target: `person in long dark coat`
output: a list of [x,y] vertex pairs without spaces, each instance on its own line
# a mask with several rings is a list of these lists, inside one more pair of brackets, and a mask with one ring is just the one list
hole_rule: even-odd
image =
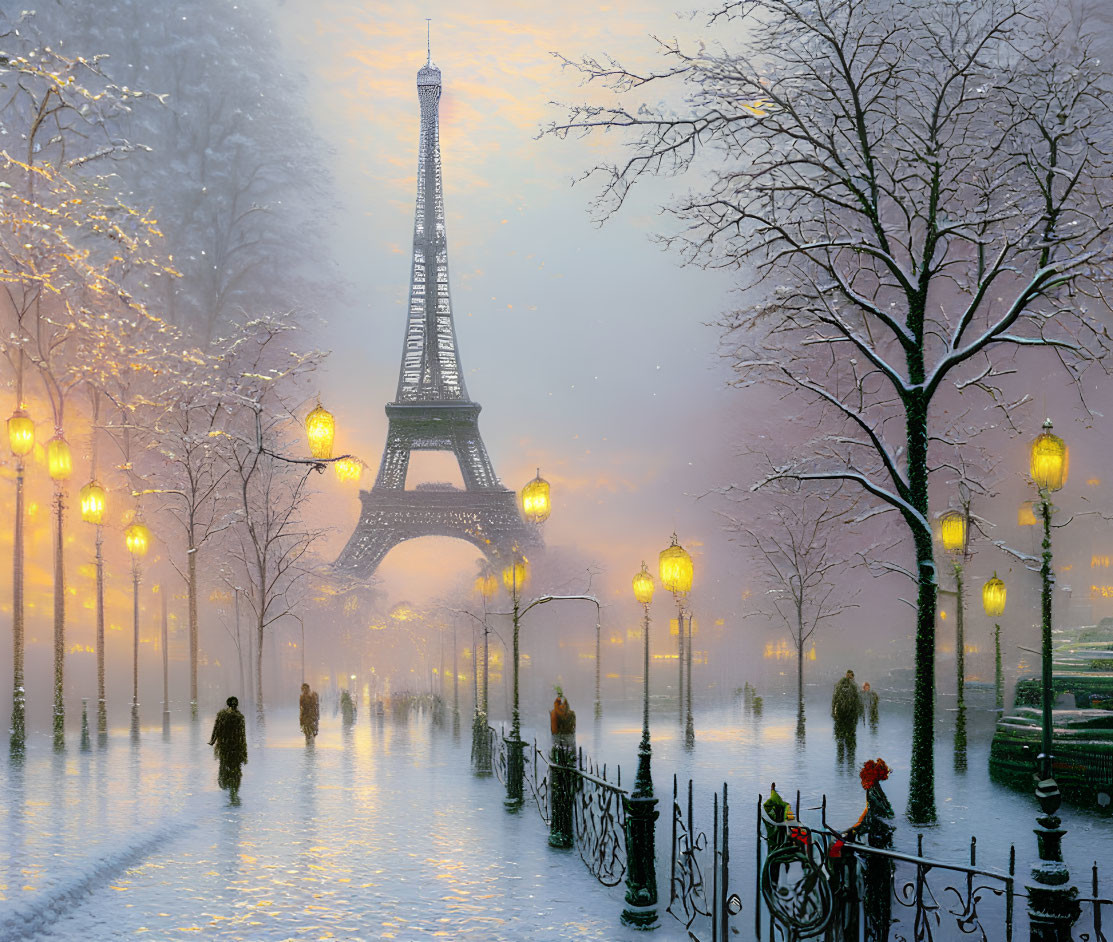
[[319,729],[319,701],[318,694],[310,689],[309,683],[302,683],[301,688],[301,694],[299,702],[300,714],[300,725],[308,744],[317,736]]
[[836,683],[833,694],[831,711],[837,748],[837,761],[840,765],[845,761],[848,769],[855,765],[856,727],[863,712],[861,700],[853,671],[848,669],[845,676]]
[[226,708],[218,711],[209,744],[214,746],[214,753],[218,761],[218,786],[222,789],[228,789],[231,802],[235,804],[239,802],[238,793],[242,778],[242,767],[248,760],[245,719],[242,713],[238,712],[238,698],[229,696]]

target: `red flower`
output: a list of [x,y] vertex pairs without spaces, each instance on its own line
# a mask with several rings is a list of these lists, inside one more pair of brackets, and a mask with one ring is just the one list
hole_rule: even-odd
[[880,782],[888,779],[890,770],[886,763],[881,758],[874,760],[868,760],[863,766],[860,772],[861,783],[864,790],[868,791]]

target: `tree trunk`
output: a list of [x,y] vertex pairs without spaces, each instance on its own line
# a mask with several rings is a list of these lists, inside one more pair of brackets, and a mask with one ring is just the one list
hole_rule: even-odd
[[[913,824],[929,824],[936,820],[934,793],[934,709],[935,613],[937,601],[937,578],[930,530],[924,521],[928,520],[928,450],[927,405],[920,392],[912,392],[906,404],[907,438],[908,448],[907,465],[911,506],[920,514],[921,521],[909,516],[907,522],[913,535],[917,569],[917,606],[914,662],[915,670],[908,815]],[[923,381],[923,362],[910,363],[910,377],[914,383]],[[918,322],[909,325],[922,331],[922,315]]]
[[256,698],[256,720],[261,727],[264,723],[263,676],[263,644],[265,627],[261,612],[257,619],[256,630],[256,672],[255,676],[256,686],[255,694]]
[[198,716],[198,626],[196,548],[193,544],[187,550],[188,564],[188,606],[189,628],[190,670],[190,701],[191,719],[197,720]]

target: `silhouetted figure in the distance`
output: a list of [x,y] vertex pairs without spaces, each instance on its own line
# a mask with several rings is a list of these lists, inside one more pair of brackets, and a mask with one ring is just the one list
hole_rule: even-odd
[[356,715],[356,705],[349,691],[345,689],[341,692],[340,706],[342,717],[342,721],[345,726],[349,726],[353,725]]
[[863,715],[862,720],[865,724],[867,715],[870,731],[876,733],[879,721],[879,695],[871,689],[871,684],[867,681],[863,685],[861,694]]
[[238,793],[242,777],[242,766],[248,762],[245,720],[243,714],[238,711],[238,699],[234,696],[227,699],[227,708],[218,711],[209,744],[214,746],[214,752],[219,764],[218,771],[218,786],[222,789],[228,789],[231,803],[239,804]]
[[318,733],[319,729],[319,698],[317,693],[312,691],[308,683],[302,683],[301,688],[301,693],[299,701],[300,715],[300,726],[305,736],[307,745],[311,743]]

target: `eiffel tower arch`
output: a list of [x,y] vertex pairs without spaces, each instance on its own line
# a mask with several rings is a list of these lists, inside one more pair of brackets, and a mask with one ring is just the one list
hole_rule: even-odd
[[[440,70],[431,63],[431,55],[416,77],[421,114],[416,205],[407,324],[395,402],[387,404],[388,432],[381,463],[373,488],[360,492],[362,516],[334,567],[348,574],[368,579],[394,545],[423,536],[447,536],[469,541],[496,564],[516,548],[526,552],[539,544],[537,532],[520,517],[515,492],[504,487],[495,474],[477,425],[481,406],[469,398],[460,366],[450,293],[440,152],[438,109],[442,86]],[[464,488],[431,485],[405,490],[410,454],[417,449],[452,452],[459,463]]]

